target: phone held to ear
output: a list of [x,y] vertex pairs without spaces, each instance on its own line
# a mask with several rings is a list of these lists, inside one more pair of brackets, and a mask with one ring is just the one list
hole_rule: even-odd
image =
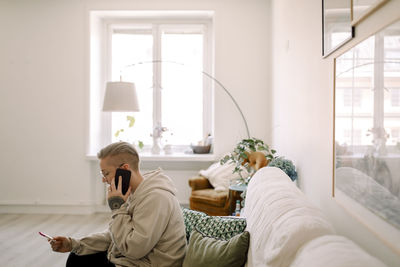
[[121,175],[122,179],[122,194],[125,195],[130,185],[131,171],[123,169],[118,169],[116,170],[115,179],[115,184],[116,188],[118,188],[119,178]]

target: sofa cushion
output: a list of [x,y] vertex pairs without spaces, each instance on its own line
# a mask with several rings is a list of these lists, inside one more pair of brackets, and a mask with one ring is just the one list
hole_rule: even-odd
[[210,216],[202,217],[195,227],[195,229],[205,236],[223,240],[228,240],[234,236],[243,232],[246,227],[246,219],[238,217],[226,217]]
[[246,260],[250,236],[248,232],[244,232],[241,234],[235,236],[228,241],[220,240],[204,236],[200,233],[194,230],[191,235],[187,252],[183,263],[183,267],[201,267],[205,266],[212,267],[229,267],[239,267],[243,266]]
[[196,211],[182,207],[182,212],[185,226],[186,236],[187,240],[189,240],[191,232],[195,229],[195,227],[200,220],[205,217],[207,217],[207,215],[206,214],[202,212]]
[[307,242],[317,237],[335,233],[332,227],[327,221],[320,210],[313,206],[285,173],[277,167],[264,167],[257,172],[252,178],[248,186],[244,211],[247,222],[246,230],[249,231],[252,237],[250,242],[247,266],[267,266],[272,267],[285,266],[289,266],[293,259],[298,249]]
[[350,240],[342,236],[332,235],[326,235],[317,238],[307,243],[301,248],[299,250],[294,260],[291,265],[291,267],[311,267],[315,266],[332,267],[342,266],[361,267],[381,267],[385,266],[382,262],[368,254]]

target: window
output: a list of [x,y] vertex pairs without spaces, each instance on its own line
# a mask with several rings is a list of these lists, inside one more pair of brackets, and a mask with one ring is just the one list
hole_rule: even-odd
[[357,107],[361,107],[363,98],[362,97],[362,92],[363,88],[355,88],[352,90],[344,90],[343,95],[343,102],[345,107],[353,107],[351,106]]
[[[91,23],[91,121],[90,148],[94,151],[99,147],[109,143],[122,140],[133,143],[144,142],[144,151],[149,151],[153,144],[152,132],[155,127],[161,127],[165,130],[162,135],[161,146],[168,144],[172,145],[175,151],[182,152],[192,143],[197,142],[213,132],[212,125],[212,80],[206,77],[203,72],[212,74],[212,42],[211,38],[212,14],[208,11],[186,12],[134,11],[131,16],[126,11],[118,15],[118,11],[92,11]],[[112,114],[103,114],[101,110],[105,81],[118,81],[120,80],[135,83],[141,111],[133,113],[112,112]],[[134,127],[129,127],[128,116],[133,116],[135,120]],[[102,64],[106,65],[104,69],[100,68]]]
[[[125,81],[134,82],[136,87],[140,108],[140,112],[131,113],[113,112],[111,119],[112,142],[122,140],[132,142],[140,140],[148,144],[151,142],[150,136],[153,126],[152,119],[153,105],[152,68],[151,64],[140,66],[137,70],[124,67],[132,64],[142,62],[151,62],[153,53],[152,54],[153,41],[151,31],[147,34],[133,32],[113,30],[112,35],[111,58],[112,80],[117,82],[120,78]],[[127,116],[135,116],[135,123],[132,128],[126,127],[128,123]],[[116,134],[121,128],[125,130],[117,136]]]
[[397,142],[395,143],[399,142],[400,138],[400,128],[392,128],[391,135],[391,137]]

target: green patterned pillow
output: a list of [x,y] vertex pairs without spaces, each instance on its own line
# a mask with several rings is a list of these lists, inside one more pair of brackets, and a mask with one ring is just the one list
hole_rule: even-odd
[[210,216],[202,217],[195,227],[195,229],[203,235],[209,237],[211,237],[222,240],[229,240],[234,236],[241,233],[245,230],[247,224],[245,218],[236,217],[228,217]]
[[199,221],[207,216],[206,214],[202,212],[196,211],[186,208],[182,207],[182,211],[184,220],[186,235],[187,241],[189,240],[191,232],[195,229],[195,227]]

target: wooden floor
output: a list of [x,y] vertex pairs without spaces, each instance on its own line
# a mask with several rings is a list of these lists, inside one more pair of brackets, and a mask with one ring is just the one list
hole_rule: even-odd
[[69,253],[56,253],[51,250],[50,246],[45,238],[41,237],[38,233],[40,231],[54,236],[58,235],[62,236],[81,237],[91,233],[100,232],[107,228],[110,217],[110,213],[99,213],[90,215],[56,215],[34,214],[0,214],[0,266],[19,267],[53,267],[64,266]]

